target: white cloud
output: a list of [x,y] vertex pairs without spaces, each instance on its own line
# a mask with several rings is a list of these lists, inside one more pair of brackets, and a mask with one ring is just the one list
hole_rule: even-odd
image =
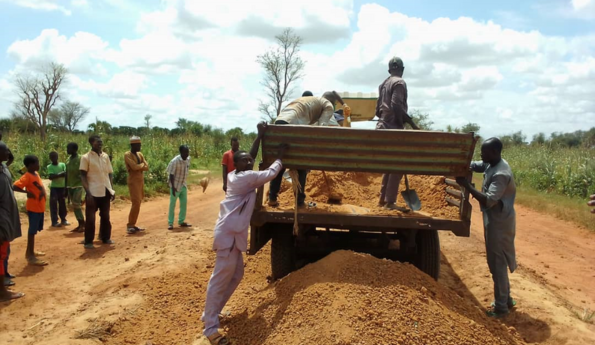
[[106,73],[98,63],[103,57],[108,44],[99,37],[93,34],[85,32],[77,32],[71,37],[60,35],[58,31],[54,29],[47,29],[42,31],[40,35],[34,39],[30,40],[19,40],[10,45],[7,51],[8,55],[16,61],[21,68],[37,68],[51,61],[64,64],[68,68],[71,73],[80,74],[91,74]]
[[71,11],[65,7],[58,4],[62,1],[54,0],[11,0],[13,1],[5,0],[0,0],[0,2],[10,2],[18,6],[36,10],[51,11],[59,11],[68,16],[71,16]]
[[558,4],[557,13],[565,17],[576,18],[586,20],[590,20],[595,19],[595,0],[568,0],[563,5]]
[[[161,10],[142,13],[136,25],[137,33],[126,34],[111,45],[105,40],[91,33],[80,32],[68,37],[53,29],[44,31],[36,38],[14,42],[8,49],[8,55],[18,64],[12,73],[52,60],[64,63],[72,73],[68,94],[88,101],[94,112],[117,125],[138,125],[145,113],[152,113],[154,125],[172,127],[179,116],[225,128],[240,126],[252,130],[259,117],[257,106],[264,93],[259,83],[263,75],[255,57],[271,46],[273,37],[289,25],[305,38],[302,55],[306,63],[305,78],[296,84],[295,98],[306,88],[319,95],[328,90],[374,92],[387,75],[387,60],[396,54],[404,59],[410,106],[429,113],[437,127],[461,126],[468,122],[476,122],[482,126],[481,134],[488,136],[523,130],[530,136],[535,132],[572,131],[595,123],[595,36],[553,37],[534,31],[519,31],[506,28],[494,21],[481,22],[470,18],[439,18],[429,21],[394,12],[375,4],[363,5],[355,17],[353,11],[353,2],[348,0],[292,2],[286,6],[272,6],[273,0],[253,1],[218,1],[207,7],[191,0],[164,0]],[[571,3],[584,10],[594,3],[584,1]],[[74,0],[71,5],[85,6],[84,1]],[[357,29],[351,30],[351,21],[357,20]]]
[[83,80],[75,75],[70,77],[70,83],[76,88],[95,93],[98,95],[115,99],[134,99],[141,96],[140,92],[148,87],[149,82],[147,77],[144,75],[128,71],[124,71],[124,72],[116,74],[107,82],[105,83],[98,82],[94,80]]

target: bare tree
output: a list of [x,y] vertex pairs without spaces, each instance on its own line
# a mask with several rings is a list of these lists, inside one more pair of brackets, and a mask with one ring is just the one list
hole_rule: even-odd
[[150,129],[150,120],[152,119],[152,115],[148,114],[147,113],[144,119],[145,119],[146,128],[149,129]]
[[50,63],[43,72],[41,76],[33,77],[17,77],[16,83],[19,100],[15,105],[15,115],[26,119],[34,124],[39,131],[42,140],[45,141],[48,119],[48,115],[55,104],[60,98],[59,89],[67,73],[66,69],[62,64]]
[[73,132],[76,128],[79,122],[85,118],[89,113],[90,109],[76,102],[67,101],[62,104],[58,110],[53,109],[49,112],[48,117],[48,122],[53,125],[57,128],[61,130]]
[[280,113],[284,103],[291,94],[293,90],[292,85],[295,81],[303,77],[303,72],[305,64],[299,55],[300,47],[303,41],[291,28],[286,28],[281,35],[275,36],[277,45],[276,47],[257,57],[257,62],[261,65],[265,72],[262,84],[265,88],[268,97],[268,101],[260,101],[259,110],[262,113],[265,120],[272,122]]

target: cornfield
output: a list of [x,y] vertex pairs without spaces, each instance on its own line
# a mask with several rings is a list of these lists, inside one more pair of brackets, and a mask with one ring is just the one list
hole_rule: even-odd
[[571,197],[586,198],[591,194],[595,194],[595,149],[581,148],[551,148],[544,146],[513,146],[503,152],[503,156],[510,164],[514,172],[516,181],[519,186],[528,186],[536,190],[551,193],[555,193]]
[[[586,198],[595,192],[595,149],[583,148],[553,148],[545,146],[531,146],[521,145],[504,148],[503,156],[510,164],[514,172],[517,185],[522,187],[526,186],[538,191],[563,195],[574,198]],[[218,135],[207,135],[197,136],[189,134],[174,136],[155,134],[142,137],[142,151],[151,166],[145,178],[148,188],[166,191],[166,168],[170,160],[177,155],[179,146],[186,143],[190,148],[192,169],[218,171],[222,154],[229,149],[229,138]],[[47,178],[47,165],[50,164],[49,155],[50,151],[58,151],[61,161],[67,161],[66,147],[69,142],[76,142],[79,146],[79,155],[89,151],[88,136],[63,133],[50,133],[45,145],[36,135],[12,133],[4,138],[15,156],[15,163],[10,167],[15,176],[21,176],[16,172],[23,167],[22,161],[25,155],[33,154],[39,157],[42,178]],[[103,135],[104,151],[111,155],[114,172],[114,184],[119,185],[126,185],[126,171],[123,157],[125,152],[129,150],[129,137],[121,135]],[[242,149],[248,150],[254,138],[252,133],[239,138]],[[476,159],[480,158],[477,151]]]
[[[186,144],[190,147],[191,169],[219,171],[222,154],[230,148],[229,139],[224,136],[196,136],[189,134],[170,136],[157,134],[142,137],[142,152],[149,164],[149,170],[145,175],[145,182],[147,191],[167,191],[167,177],[166,168],[172,158],[179,154],[179,145]],[[15,133],[11,133],[10,136],[5,135],[4,139],[15,157],[15,161],[10,168],[13,176],[17,177],[21,175],[18,171],[23,167],[23,158],[28,154],[36,155],[40,161],[40,174],[42,178],[48,178],[47,167],[50,163],[49,153],[53,151],[58,152],[60,162],[65,162],[67,158],[66,148],[68,143],[73,142],[77,143],[79,147],[79,154],[83,154],[91,150],[87,135],[62,133],[50,133],[45,144],[35,135]],[[124,153],[130,150],[129,137],[121,135],[102,135],[104,146],[103,150],[111,156],[112,160],[114,184],[119,185],[126,185],[127,173],[124,161]],[[255,135],[248,134],[239,138],[242,149],[249,150]]]

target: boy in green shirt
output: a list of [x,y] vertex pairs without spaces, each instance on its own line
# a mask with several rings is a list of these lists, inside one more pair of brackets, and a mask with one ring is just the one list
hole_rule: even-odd
[[85,228],[85,221],[82,209],[83,192],[84,190],[82,185],[80,167],[80,162],[81,158],[78,154],[78,144],[73,142],[72,142],[67,145],[67,152],[69,156],[66,163],[66,184],[68,191],[68,199],[74,210],[75,216],[78,222],[78,226],[70,232],[84,232]]
[[[66,185],[65,181],[66,177],[66,164],[58,162],[59,157],[57,152],[53,151],[48,155],[52,163],[46,167],[51,181],[50,188],[50,211],[52,227],[59,227],[67,225],[70,225],[66,219],[67,212],[65,198],[65,191]],[[61,223],[58,222],[58,212],[61,220]]]

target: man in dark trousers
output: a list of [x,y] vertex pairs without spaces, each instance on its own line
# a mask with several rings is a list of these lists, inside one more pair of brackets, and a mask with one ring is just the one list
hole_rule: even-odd
[[[414,129],[420,129],[408,114],[407,93],[406,83],[403,79],[404,65],[402,60],[398,57],[393,57],[388,64],[390,76],[379,86],[379,96],[375,115],[379,118],[376,129],[380,130],[391,129],[403,129],[406,122]],[[399,185],[403,175],[401,174],[384,174],[382,184],[379,203],[379,207],[384,207],[388,209],[405,211],[407,210],[396,206],[396,202],[398,194]]]
[[105,244],[111,244],[115,243],[111,239],[110,204],[115,198],[115,192],[113,188],[113,170],[109,156],[102,151],[103,145],[102,139],[98,135],[94,135],[89,138],[89,142],[92,147],[91,151],[81,157],[80,166],[82,185],[86,192],[86,218],[84,248],[89,249],[94,249],[93,242],[95,234],[95,223],[97,210],[99,210],[101,220],[100,221],[99,239]]
[[457,182],[469,191],[475,199],[479,202],[483,216],[487,263],[493,279],[495,300],[492,304],[492,309],[487,312],[490,317],[499,317],[507,315],[510,309],[516,305],[515,300],[511,297],[508,270],[512,273],[517,267],[514,242],[516,227],[516,216],[514,206],[516,190],[513,174],[509,165],[501,156],[503,146],[501,141],[497,138],[490,138],[484,142],[481,148],[481,161],[471,163],[471,171],[485,174],[481,192],[476,190],[466,178],[458,177]]

